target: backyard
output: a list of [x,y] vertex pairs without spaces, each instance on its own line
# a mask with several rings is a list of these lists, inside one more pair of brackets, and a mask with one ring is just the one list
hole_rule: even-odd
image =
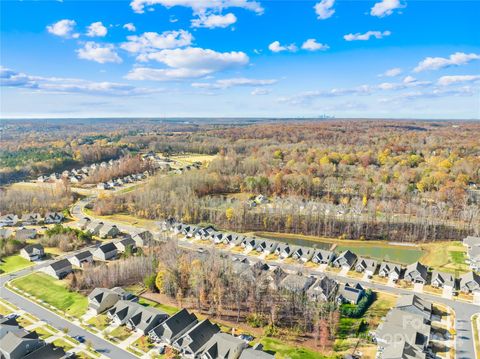
[[0,262],[0,274],[5,274],[17,271],[19,270],[33,265],[33,263],[24,258],[19,255],[13,255],[2,258]]

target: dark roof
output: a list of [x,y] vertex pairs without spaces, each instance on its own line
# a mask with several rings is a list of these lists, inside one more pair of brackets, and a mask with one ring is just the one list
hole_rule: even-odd
[[157,330],[164,330],[159,327],[166,326],[172,331],[172,335],[175,336],[179,333],[184,329],[197,320],[196,316],[192,313],[190,313],[185,309],[183,309],[178,312],[169,318],[161,325],[153,329],[157,334]]
[[32,253],[34,249],[42,250],[44,249],[42,245],[37,243],[33,244],[31,244],[24,247],[23,249],[28,253]]
[[98,247],[102,252],[107,253],[113,251],[117,249],[114,243],[113,242],[109,242],[109,243],[104,244]]
[[63,358],[65,357],[65,353],[64,349],[60,347],[56,347],[52,344],[50,343],[38,349],[23,357],[23,359],[36,359],[40,358],[45,359],[58,359]]
[[70,266],[71,268],[71,263],[67,260],[69,259],[61,259],[61,260],[54,262],[51,264],[50,265],[55,271],[59,269],[61,269],[65,267]]
[[217,325],[212,323],[207,319],[201,322],[200,322],[191,329],[186,333],[193,341],[187,345],[194,354],[216,333],[220,331],[220,329]]
[[88,250],[81,252],[75,255],[74,257],[75,257],[80,260],[82,260],[92,256],[92,253]]

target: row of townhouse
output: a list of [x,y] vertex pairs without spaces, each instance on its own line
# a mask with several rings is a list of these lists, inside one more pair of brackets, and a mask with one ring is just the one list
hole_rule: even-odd
[[111,289],[103,288],[95,288],[88,297],[88,309],[94,314],[106,313],[111,322],[120,325],[125,325],[128,329],[148,336],[152,342],[169,346],[177,350],[183,358],[222,359],[255,359],[270,359],[274,357],[262,351],[261,347],[249,348],[244,340],[225,333],[221,333],[219,327],[208,320],[200,320],[193,314],[184,309],[171,316],[155,308],[142,306],[138,302],[138,298],[120,288],[116,287]]
[[480,237],[473,236],[469,236],[463,239],[463,243],[467,248],[467,263],[473,271],[480,271]]
[[65,219],[64,215],[60,212],[47,212],[44,217],[39,213],[28,213],[21,215],[21,217],[15,214],[7,214],[0,216],[0,227],[8,226],[27,225],[52,224],[57,224],[61,223]]
[[11,316],[3,317],[5,316],[0,315],[0,357],[6,359],[34,359],[43,358],[54,359],[73,358],[76,356],[71,354],[66,354],[63,348],[54,346],[52,343],[47,343],[38,336],[36,332],[31,332],[26,330],[20,326],[15,317]]
[[35,239],[37,235],[37,230],[34,228],[23,228],[21,227],[16,229],[8,228],[0,228],[0,238],[3,239],[12,238],[18,241],[23,242],[27,241],[29,239]]
[[97,184],[97,189],[108,190],[113,189],[116,187],[120,187],[126,184],[133,183],[138,181],[142,181],[143,179],[147,178],[149,174],[148,171],[146,171],[142,173],[137,173],[128,175],[121,178],[116,178],[106,182],[102,182]]
[[432,303],[421,298],[415,295],[406,295],[399,298],[394,308],[391,309],[384,318],[374,333],[374,339],[377,344],[377,359],[396,359],[400,358],[419,359],[423,359],[434,357],[430,345],[430,341],[432,338],[432,329],[431,325],[432,317]]
[[430,271],[428,267],[418,262],[413,263],[405,267],[395,263],[386,261],[379,262],[373,259],[365,257],[360,257],[348,250],[338,254],[332,251],[302,246],[296,246],[271,240],[218,231],[212,226],[202,227],[181,223],[171,218],[160,223],[160,229],[164,231],[170,231],[178,235],[182,235],[188,238],[195,238],[201,240],[208,240],[216,244],[222,243],[231,247],[240,246],[248,252],[254,251],[268,255],[275,254],[281,259],[292,258],[303,263],[310,262],[328,265],[349,270],[354,270],[360,273],[365,273],[369,277],[376,275],[390,279],[395,282],[402,279],[410,283],[430,284],[434,287],[440,288],[449,287],[460,290],[466,293],[471,293],[475,291],[480,291],[480,278],[475,272],[469,272],[457,278],[451,274],[439,271]]

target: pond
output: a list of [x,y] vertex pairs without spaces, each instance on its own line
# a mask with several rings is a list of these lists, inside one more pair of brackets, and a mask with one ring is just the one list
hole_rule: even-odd
[[[401,264],[410,264],[416,262],[422,257],[423,253],[422,249],[418,248],[407,247],[397,246],[399,247],[390,246],[372,245],[359,243],[357,244],[340,244],[335,248],[335,252],[340,253],[346,250],[349,250],[359,256],[364,256],[381,261],[383,260],[395,262]],[[311,247],[315,248],[328,250],[332,247],[332,243],[328,242],[323,242],[316,240],[312,240],[296,238],[283,238],[275,236],[269,236],[263,233],[259,237],[299,246]]]

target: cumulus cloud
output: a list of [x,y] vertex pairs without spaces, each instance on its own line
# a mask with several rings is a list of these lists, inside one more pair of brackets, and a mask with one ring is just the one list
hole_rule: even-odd
[[34,91],[72,94],[79,93],[90,95],[117,96],[123,96],[142,95],[160,91],[157,89],[140,88],[126,84],[109,82],[96,82],[72,78],[47,77],[33,76],[22,73],[0,66],[0,86],[29,89]]
[[397,67],[398,68],[392,68],[379,75],[379,77],[394,77],[399,75],[403,72],[402,69]]
[[323,0],[315,4],[314,8],[317,15],[317,18],[323,20],[331,17],[335,12],[333,8],[335,1],[336,0]]
[[129,31],[134,32],[136,31],[136,28],[134,24],[132,23],[127,23],[123,25],[123,28]]
[[91,41],[85,43],[83,48],[76,50],[79,58],[83,59],[97,62],[102,64],[111,62],[115,63],[119,63],[123,62],[115,50],[115,47],[111,44],[101,44]]
[[139,36],[133,35],[127,37],[127,42],[121,44],[121,48],[132,53],[140,53],[151,52],[159,50],[175,48],[189,46],[192,42],[193,38],[192,34],[184,30],[176,30],[174,31],[166,31],[160,34],[155,32],[146,32]]
[[268,89],[264,88],[257,88],[251,91],[251,93],[252,96],[258,96],[267,95],[271,93],[272,92]]
[[480,80],[480,75],[451,75],[449,76],[443,76],[438,79],[437,84],[441,86],[447,86],[455,84],[466,83],[476,82]]
[[360,40],[364,41],[368,40],[373,37],[377,39],[382,39],[383,37],[390,36],[392,32],[388,31],[382,31],[384,32],[376,31],[368,31],[365,33],[358,33],[352,34],[352,33],[344,35],[344,39],[347,41],[358,41]]
[[421,61],[414,69],[415,72],[420,72],[428,70],[438,70],[444,68],[455,66],[459,66],[467,64],[473,60],[477,60],[480,59],[480,54],[472,53],[468,54],[461,52],[457,52],[452,54],[447,58],[437,57],[428,57]]
[[135,68],[127,74],[126,78],[136,80],[150,80],[163,81],[202,77],[213,73],[246,65],[249,61],[248,57],[245,53],[236,51],[228,52],[219,52],[209,49],[187,47],[183,49],[179,48],[173,49],[167,49],[156,52],[138,55],[138,61],[156,61],[169,67],[165,69],[159,69],[144,67],[139,67]]
[[94,22],[87,27],[87,31],[86,35],[89,37],[103,37],[107,35],[107,28],[101,23],[103,22]]
[[46,27],[48,32],[52,34],[60,37],[69,38],[78,38],[79,34],[78,33],[74,33],[74,29],[76,25],[76,23],[74,20],[64,19]]
[[197,28],[207,28],[211,29],[216,28],[225,28],[237,22],[236,16],[232,13],[228,13],[224,15],[208,14],[210,15],[200,15],[199,18],[191,20],[192,27]]
[[192,9],[195,14],[204,14],[208,12],[216,12],[218,13],[225,9],[233,7],[246,9],[247,10],[253,11],[258,14],[262,14],[264,10],[259,2],[252,0],[133,0],[130,4],[131,8],[137,13],[144,13],[145,7],[149,7],[155,5],[161,5],[167,8],[170,8],[176,6],[188,7]]
[[239,78],[231,78],[225,79],[218,80],[212,83],[204,82],[200,82],[192,83],[192,87],[198,88],[213,89],[224,89],[236,86],[266,86],[275,84],[278,81],[274,79],[261,79]]
[[284,51],[293,52],[297,51],[297,47],[294,43],[287,45],[281,45],[279,41],[273,41],[268,47],[270,51],[275,52],[275,53]]
[[403,4],[400,0],[382,0],[381,2],[375,3],[373,7],[371,8],[370,15],[378,17],[384,17],[393,14],[394,10],[403,8],[407,5]]
[[305,50],[312,51],[325,50],[329,49],[329,46],[325,44],[319,43],[315,39],[311,38],[313,39],[308,39],[303,43],[301,48]]
[[432,84],[430,81],[420,81],[415,78],[411,76],[407,76],[400,82],[393,83],[389,82],[386,82],[382,83],[377,86],[379,90],[400,90],[408,88],[417,87],[423,87],[428,86]]

